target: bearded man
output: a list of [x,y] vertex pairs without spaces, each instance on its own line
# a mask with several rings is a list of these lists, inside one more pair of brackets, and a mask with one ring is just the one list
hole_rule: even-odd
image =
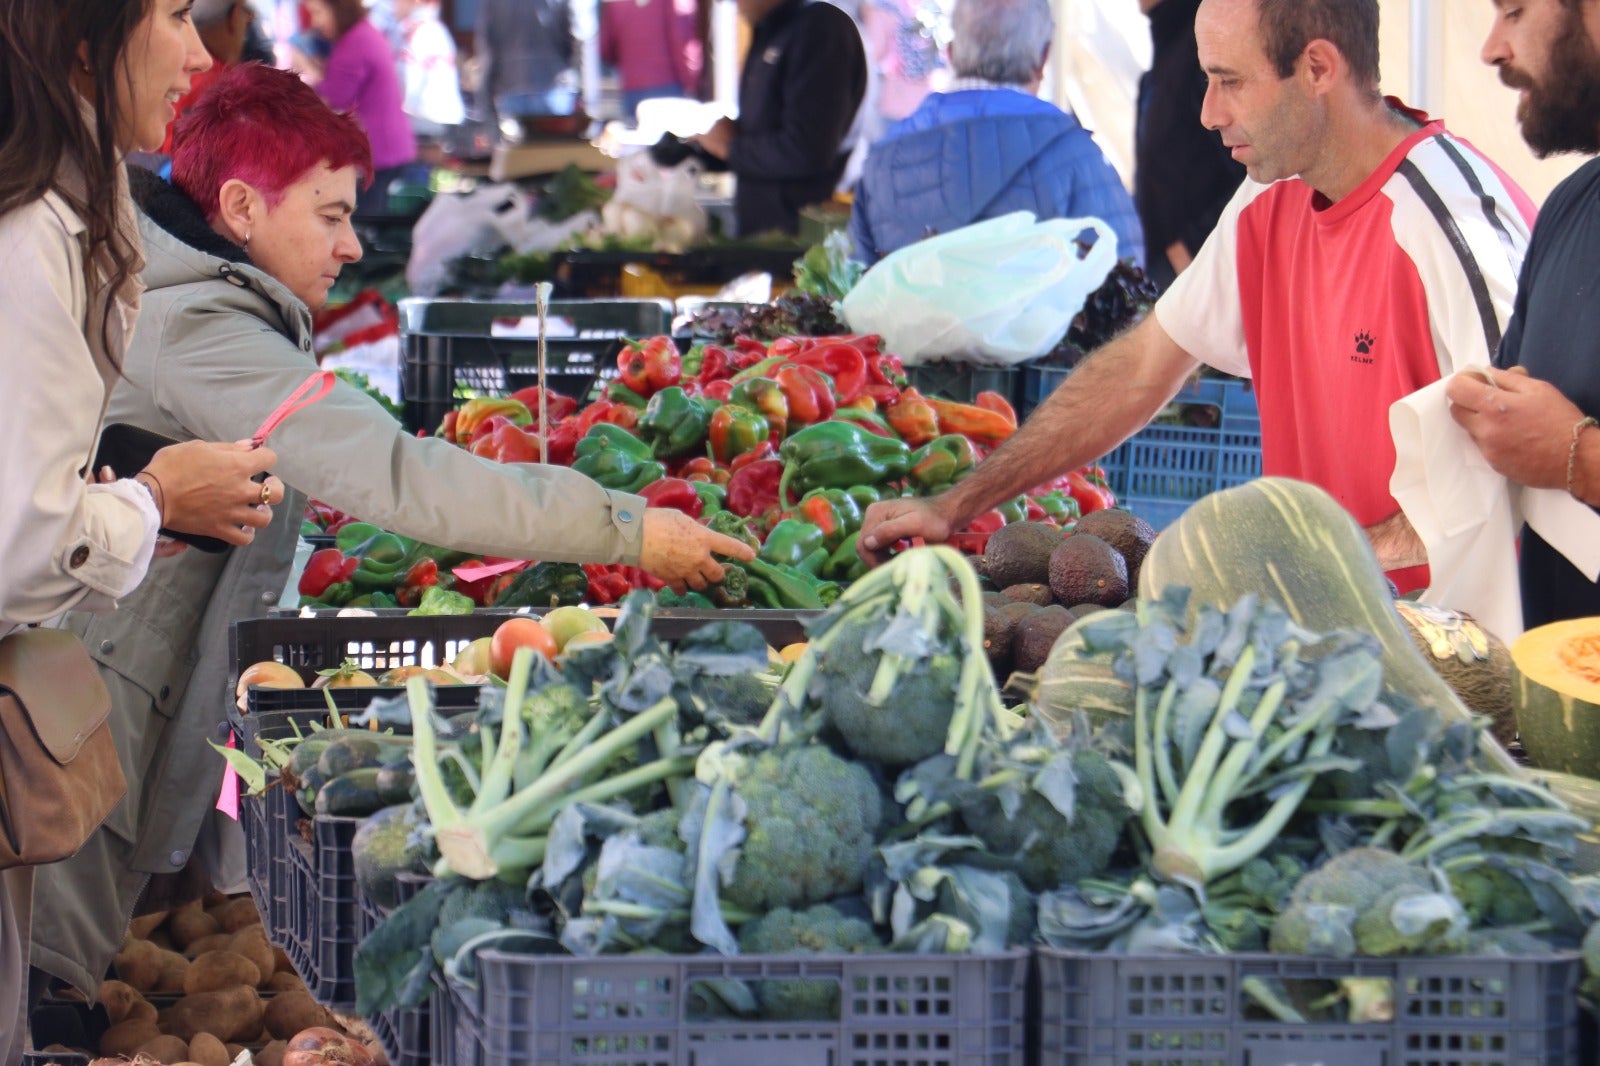
[[[1562,489],[1592,507],[1600,504],[1600,432],[1594,428],[1600,412],[1600,303],[1594,292],[1600,277],[1600,160],[1591,160],[1555,189],[1541,210],[1525,257],[1511,319],[1498,350],[1490,387],[1479,377],[1459,375],[1446,385],[1454,417],[1473,437],[1490,465],[1503,476],[1527,486]],[[1520,92],[1517,114],[1523,137],[1536,155],[1600,152],[1600,0],[1493,0],[1497,14],[1481,56],[1498,69],[1501,82]],[[1524,622],[1528,628],[1554,621],[1600,614],[1600,588],[1528,526],[1523,528],[1519,561]]]

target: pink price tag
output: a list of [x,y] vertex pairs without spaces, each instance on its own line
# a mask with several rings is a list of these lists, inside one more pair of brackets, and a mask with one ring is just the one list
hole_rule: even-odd
[[457,579],[466,582],[473,582],[511,572],[526,567],[526,560],[510,560],[492,564],[467,564],[454,568],[452,572]]
[[[232,765],[228,763],[217,803],[216,808],[235,821],[239,820],[239,778]],[[236,747],[234,734],[230,731],[227,747],[232,748]]]

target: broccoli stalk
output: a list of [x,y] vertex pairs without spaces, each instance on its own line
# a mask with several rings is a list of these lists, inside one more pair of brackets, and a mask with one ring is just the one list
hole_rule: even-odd
[[433,827],[441,859],[435,874],[456,873],[477,881],[530,868],[543,860],[546,834],[559,812],[571,803],[602,803],[653,783],[693,773],[693,757],[670,755],[616,775],[589,780],[630,751],[633,745],[675,717],[678,705],[668,697],[604,733],[607,717],[598,713],[568,740],[535,778],[514,789],[514,774],[525,744],[521,710],[530,672],[532,650],[522,648],[514,659],[505,695],[506,712],[496,741],[484,734],[486,763],[473,802],[464,810],[457,806],[444,784],[431,718],[432,698],[425,679],[412,677],[407,686],[413,721],[417,787]]

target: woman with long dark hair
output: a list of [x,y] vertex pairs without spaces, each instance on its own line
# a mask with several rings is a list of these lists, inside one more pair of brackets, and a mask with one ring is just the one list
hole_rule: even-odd
[[[280,481],[252,482],[276,457],[246,444],[187,443],[163,449],[141,470],[91,470],[103,412],[138,312],[142,255],[121,160],[131,150],[159,147],[175,101],[210,61],[188,18],[189,0],[7,0],[0,8],[0,316],[7,342],[0,346],[0,380],[6,381],[6,415],[0,425],[0,639],[25,626],[49,621],[69,608],[108,610],[143,578],[163,528],[246,544],[270,521],[270,506],[284,496]],[[20,1063],[26,1037],[25,1001],[32,870],[23,866],[0,873],[0,1065]]]

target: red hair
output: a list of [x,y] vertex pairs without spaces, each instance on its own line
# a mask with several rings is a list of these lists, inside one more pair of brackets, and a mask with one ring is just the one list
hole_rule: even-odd
[[172,182],[198,205],[208,220],[214,219],[220,209],[220,189],[230,179],[240,180],[262,194],[270,208],[281,202],[287,188],[321,163],[335,170],[355,165],[362,176],[361,188],[367,187],[375,174],[367,135],[351,116],[333,111],[298,75],[251,62],[227,70],[175,124]]

